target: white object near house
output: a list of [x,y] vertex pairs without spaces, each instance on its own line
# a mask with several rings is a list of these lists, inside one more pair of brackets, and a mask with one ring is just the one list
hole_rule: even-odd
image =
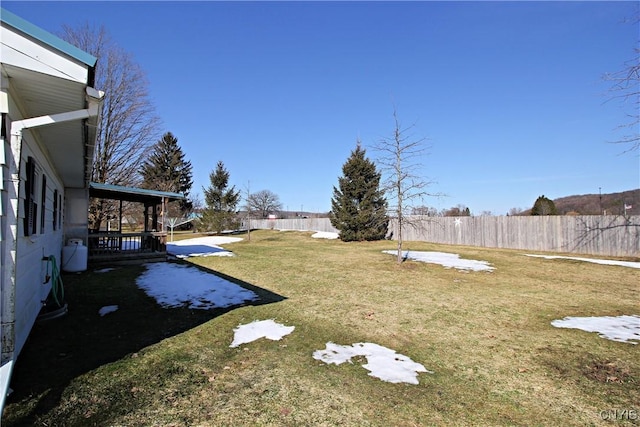
[[87,246],[84,246],[82,239],[69,239],[67,245],[62,248],[62,264],[61,269],[66,272],[81,272],[87,270],[88,262],[88,250]]
[[0,168],[0,310],[1,315],[0,414],[3,408],[14,364],[51,289],[51,281],[46,278],[47,259],[53,255],[59,263],[65,239],[78,239],[86,243],[88,234],[88,190],[101,101],[104,94],[93,88],[96,58],[1,8],[0,13],[0,111],[1,115]]

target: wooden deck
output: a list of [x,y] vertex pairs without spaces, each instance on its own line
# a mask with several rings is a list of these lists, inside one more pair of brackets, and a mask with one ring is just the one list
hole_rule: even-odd
[[160,232],[123,233],[115,232],[102,232],[100,233],[90,233],[88,237],[88,262],[93,265],[102,264],[124,264],[160,261],[165,261],[167,256],[166,247],[166,233]]

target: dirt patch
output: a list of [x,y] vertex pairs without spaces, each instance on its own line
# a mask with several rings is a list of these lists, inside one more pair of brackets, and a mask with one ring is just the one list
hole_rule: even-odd
[[541,353],[539,360],[553,372],[561,378],[566,379],[574,376],[579,373],[590,380],[605,383],[615,384],[636,383],[639,377],[637,373],[632,371],[628,364],[621,360],[617,359],[616,360],[604,358],[588,353],[578,356],[571,361],[567,359],[565,349],[547,347],[543,347],[537,350]]
[[621,361],[601,360],[594,360],[585,365],[582,371],[587,378],[604,383],[625,383],[636,382],[629,368],[623,365]]

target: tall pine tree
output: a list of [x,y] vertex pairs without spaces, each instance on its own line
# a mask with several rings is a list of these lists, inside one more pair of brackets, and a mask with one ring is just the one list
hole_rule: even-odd
[[179,202],[180,216],[186,215],[192,209],[192,202],[188,198],[193,182],[192,179],[192,167],[190,162],[185,160],[185,156],[178,144],[178,140],[169,131],[152,147],[152,153],[142,166],[141,174],[143,179],[142,188],[179,193],[187,197],[187,199]]
[[203,189],[206,206],[202,213],[200,221],[201,225],[208,231],[213,231],[220,233],[227,229],[237,229],[238,223],[236,212],[240,197],[240,190],[236,191],[234,186],[228,189],[229,177],[229,173],[225,168],[223,162],[219,161],[215,170],[210,173],[210,186]]
[[338,179],[338,188],[333,187],[332,208],[330,218],[332,225],[338,229],[341,240],[346,241],[366,241],[379,240],[385,238],[388,224],[387,207],[387,202],[384,196],[384,191],[380,189],[381,174],[377,171],[375,164],[366,157],[366,151],[360,145],[359,140],[357,146],[343,166],[343,176]]

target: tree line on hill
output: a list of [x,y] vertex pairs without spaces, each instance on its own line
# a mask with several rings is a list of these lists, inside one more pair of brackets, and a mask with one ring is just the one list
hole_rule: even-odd
[[554,215],[640,215],[640,189],[621,192],[602,194],[573,195],[549,200],[544,196],[540,196],[536,201],[531,209],[518,211],[515,215],[525,215],[546,214],[541,212],[547,210]]

